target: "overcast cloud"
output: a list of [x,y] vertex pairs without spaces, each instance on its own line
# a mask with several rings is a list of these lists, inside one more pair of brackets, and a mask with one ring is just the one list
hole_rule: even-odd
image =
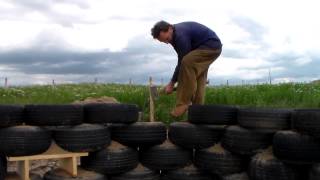
[[146,83],[149,76],[153,76],[156,82],[169,81],[177,62],[176,54],[172,47],[158,42],[151,37],[150,30],[154,23],[162,19],[174,23],[185,21],[197,21],[213,29],[219,36],[223,43],[223,55],[210,67],[209,78],[213,84],[225,83],[228,79],[231,83],[252,82],[267,82],[270,70],[273,82],[310,81],[320,78],[318,67],[320,67],[320,24],[317,18],[320,14],[317,9],[319,3],[315,0],[285,0],[281,1],[271,0],[245,0],[241,1],[233,0],[220,1],[216,0],[180,0],[174,1],[138,0],[134,1],[120,0],[115,1],[99,0],[1,0],[0,8],[0,87],[4,78],[8,77],[10,83],[15,85],[28,84],[49,84],[54,78],[57,83],[91,82],[96,78],[101,82],[109,82],[126,83],[131,79],[136,83]]

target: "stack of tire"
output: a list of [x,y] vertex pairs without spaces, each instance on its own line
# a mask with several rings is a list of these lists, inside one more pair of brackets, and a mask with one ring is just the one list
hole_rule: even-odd
[[137,180],[141,179],[152,180],[160,179],[160,174],[158,170],[148,168],[141,164],[142,160],[142,153],[159,146],[165,142],[167,138],[167,128],[162,122],[138,122],[138,111],[137,107],[129,106],[119,111],[115,110],[110,111],[110,105],[87,105],[85,108],[85,118],[89,123],[102,124],[106,125],[111,132],[111,144],[106,148],[90,153],[88,157],[81,158],[81,167],[89,171],[94,171],[106,175],[107,178],[113,180]]
[[[84,180],[103,180],[108,179],[108,172],[104,172],[106,170],[113,173],[119,173],[126,172],[135,167],[137,163],[136,152],[133,150],[118,143],[111,141],[111,135],[109,125],[112,124],[117,124],[121,125],[133,123],[138,120],[139,109],[136,105],[124,104],[88,104],[81,106],[82,110],[81,117],[78,118],[82,121],[71,121],[74,123],[62,124],[59,126],[49,126],[53,133],[53,138],[58,145],[64,149],[71,152],[89,152],[89,157],[81,159],[82,167],[78,167],[78,176],[75,178],[71,176],[67,173],[60,169],[56,169],[48,172],[44,175],[44,180],[77,180],[75,179]],[[77,116],[71,115],[62,119],[72,119]],[[69,105],[76,107],[79,105]]]
[[[291,125],[291,118],[292,110],[288,109],[278,109],[256,108],[240,108],[238,112],[238,123],[239,125],[237,130],[239,134],[235,134],[232,141],[225,140],[225,147],[235,153],[249,156],[249,165],[247,171],[250,179],[257,180],[265,180],[269,179],[280,180],[298,180],[301,173],[289,165],[286,164],[274,156],[272,148],[274,135],[278,132],[284,131],[290,129]],[[228,138],[228,132],[224,137]],[[233,131],[231,127],[229,127],[229,130]],[[303,179],[308,179],[308,177],[304,177]],[[246,145],[245,149],[242,148]]]
[[[199,105],[194,105],[189,107],[188,116],[188,122],[177,122],[170,125],[169,130],[169,138],[172,142],[180,147],[187,149],[193,152],[192,160],[192,164],[187,167],[174,171],[164,172],[164,176],[168,177],[169,180],[192,179],[196,180],[211,179],[235,179],[239,180],[247,178],[244,173],[247,165],[247,157],[235,154],[223,147],[222,140],[231,140],[230,137],[225,137],[226,133],[230,131],[229,129],[237,129],[235,125],[237,122],[237,116],[238,108],[231,106],[227,106],[207,105],[203,106]],[[191,171],[187,169],[193,169]],[[192,175],[190,178],[190,172]]]
[[[320,148],[320,142],[317,135],[320,131],[320,109],[295,109],[297,110],[283,109],[251,108],[239,108],[237,115],[238,126],[232,125],[227,127],[221,141],[221,147],[228,151],[232,154],[248,160],[248,165],[242,167],[245,167],[244,172],[239,174],[244,175],[246,171],[247,176],[237,177],[232,175],[228,178],[221,179],[240,179],[263,180],[311,180],[320,179],[319,172],[320,168],[319,164]],[[211,167],[213,171],[215,167]],[[208,166],[209,162],[204,167]]]
[[[105,124],[108,123],[118,122],[129,123],[136,122],[138,118],[138,109],[136,105],[118,104],[100,104],[80,105],[69,104],[65,105],[27,105],[23,106],[13,105],[0,105],[0,144],[2,144],[0,147],[0,179],[13,179],[17,176],[13,174],[6,175],[6,157],[11,156],[27,156],[40,154],[46,151],[50,146],[53,139],[57,145],[66,150],[72,152],[95,152],[104,150],[111,142],[111,137],[109,129]],[[86,180],[104,179],[107,177],[98,173],[90,172],[80,168],[78,179]],[[71,177],[66,173],[62,173],[60,169],[47,173],[44,178],[48,180],[59,179],[76,179]]]
[[[224,106],[207,105],[203,106],[196,105],[190,107],[188,117],[190,123],[174,123],[170,125],[169,132],[169,139],[177,145],[186,149],[193,149],[194,153],[193,160],[194,166],[204,173],[209,173],[215,175],[218,179],[239,180],[247,179],[260,180],[278,180],[319,179],[319,175],[320,165],[318,165],[320,153],[319,149],[320,141],[316,140],[320,138],[320,109],[315,109],[311,110],[305,109],[292,110],[288,109],[246,108],[239,108]],[[217,135],[219,125],[225,125],[226,127],[221,139]],[[211,134],[202,128],[200,132],[196,130],[204,127],[214,129],[216,134]],[[215,141],[211,138],[215,137]]]
[[1,105],[0,108],[0,154],[7,156],[22,156],[38,154],[43,152],[47,150],[51,143],[51,135],[49,131],[43,128],[37,126],[23,125],[25,121],[24,110],[24,106],[12,105],[8,106],[4,105]]
[[275,134],[273,144],[273,149],[274,153],[281,161],[304,170],[305,177],[309,175],[309,180],[313,180],[320,179],[320,127],[320,109],[296,109],[292,115],[292,129],[285,131],[280,131]]

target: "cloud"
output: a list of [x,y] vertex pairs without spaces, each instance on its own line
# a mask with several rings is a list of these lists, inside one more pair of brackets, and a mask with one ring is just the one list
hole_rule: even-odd
[[[40,1],[42,0],[22,1],[17,0],[15,1],[6,0],[3,2],[8,6],[1,7],[0,18],[4,20],[23,20],[23,19],[31,21],[35,19],[41,19],[45,22],[51,22],[59,24],[66,27],[73,27],[74,24],[87,24],[94,23],[96,22],[86,20],[82,14],[81,16],[81,12],[83,13],[90,8],[88,1],[80,0],[79,1],[73,0],[68,1],[66,0],[52,0]],[[67,11],[61,11],[61,9],[66,9],[70,9]],[[79,13],[72,13],[77,12]]]
[[[35,82],[50,82],[53,78],[61,82],[75,82],[90,81],[97,77],[104,82],[127,82],[129,78],[140,83],[147,82],[148,76],[152,75],[157,79],[169,80],[176,64],[176,55],[173,49],[169,46],[159,43],[151,38],[150,29],[155,22],[162,19],[172,23],[177,23],[183,21],[197,21],[214,29],[221,38],[224,45],[222,56],[210,67],[209,78],[219,81],[229,80],[234,82],[266,80],[270,69],[273,79],[278,82],[285,81],[302,81],[320,78],[316,67],[319,67],[319,42],[314,40],[319,38],[318,31],[320,27],[317,21],[309,20],[317,16],[316,1],[312,3],[284,1],[279,2],[274,0],[258,2],[246,0],[240,2],[232,0],[218,1],[206,0],[200,3],[189,1],[181,2],[146,0],[131,1],[123,0],[114,1],[86,0],[35,0],[31,1],[3,0],[0,4],[0,65],[1,77],[8,76],[18,83],[24,83],[24,79],[31,79]],[[213,2],[218,6],[202,6]],[[306,5],[306,9],[301,9],[301,5]]]
[[130,77],[136,82],[145,83],[149,76],[152,76],[159,80],[162,78],[169,79],[176,63],[176,57],[169,48],[158,44],[153,39],[141,36],[136,37],[129,41],[129,46],[121,51],[111,51],[107,49],[99,51],[87,51],[75,50],[71,48],[63,48],[65,43],[52,44],[52,40],[48,36],[44,39],[38,38],[38,41],[34,42],[33,45],[28,48],[22,49],[14,49],[7,51],[0,51],[0,66],[12,69],[17,73],[22,73],[32,77],[48,75],[48,77],[53,76],[77,77],[74,79],[69,79],[69,81],[77,81],[83,77],[89,76],[94,77],[99,77],[100,80],[108,82],[127,82]]
[[245,16],[236,16],[234,15],[231,19],[233,23],[244,30],[249,33],[248,41],[249,40],[252,42],[259,43],[263,42],[264,38],[268,31],[267,31],[266,27],[262,26],[261,24],[257,22],[252,19]]

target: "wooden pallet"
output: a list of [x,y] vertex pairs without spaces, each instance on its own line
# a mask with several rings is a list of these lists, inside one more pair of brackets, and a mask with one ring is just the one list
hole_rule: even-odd
[[74,153],[66,151],[59,147],[56,143],[52,143],[49,149],[45,152],[41,154],[37,155],[30,156],[10,157],[9,156],[8,161],[16,161],[17,163],[17,172],[18,174],[22,180],[30,180],[29,174],[30,172],[30,161],[35,160],[39,160],[58,159],[59,161],[59,165],[61,169],[63,169],[75,178],[77,175],[77,158],[84,156],[88,156],[88,152],[82,153]]

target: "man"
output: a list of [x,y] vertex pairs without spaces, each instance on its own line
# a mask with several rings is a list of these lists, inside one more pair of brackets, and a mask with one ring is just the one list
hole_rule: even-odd
[[166,85],[165,90],[166,94],[171,94],[173,91],[175,83],[178,83],[177,90],[177,96],[176,107],[171,111],[171,115],[175,117],[183,115],[187,111],[189,104],[203,104],[204,102],[205,89],[207,80],[207,75],[210,64],[214,62],[220,55],[222,50],[222,45],[220,40],[216,33],[207,27],[197,22],[184,22],[176,24],[171,24],[164,21],[158,21],[151,30],[152,37],[162,42],[168,44],[170,43],[178,54],[178,62],[170,82]]

